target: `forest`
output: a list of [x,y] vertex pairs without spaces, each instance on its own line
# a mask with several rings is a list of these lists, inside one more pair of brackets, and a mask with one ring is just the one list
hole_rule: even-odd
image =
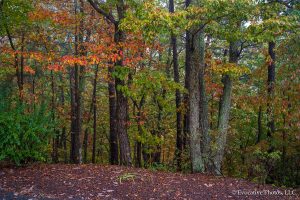
[[[0,0],[0,166],[29,166],[34,165],[65,166],[124,166],[129,169],[162,171],[168,173],[198,174],[245,179],[251,182],[276,186],[299,187],[300,181],[300,2],[296,0],[14,0]],[[128,172],[124,180],[132,177]]]

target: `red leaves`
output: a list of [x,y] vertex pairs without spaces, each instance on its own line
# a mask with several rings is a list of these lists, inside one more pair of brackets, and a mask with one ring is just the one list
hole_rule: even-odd
[[35,74],[35,70],[34,70],[29,66],[25,66],[24,68],[24,72],[29,73],[29,74],[34,75]]

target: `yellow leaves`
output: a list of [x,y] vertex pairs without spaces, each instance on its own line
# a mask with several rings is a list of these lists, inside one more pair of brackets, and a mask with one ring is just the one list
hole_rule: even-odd
[[240,66],[234,63],[223,63],[223,64],[218,60],[216,60],[211,66],[211,70],[216,73],[221,74],[227,74],[232,76],[236,76],[236,77],[240,76],[244,74],[250,73],[250,69],[244,66]]
[[45,58],[45,57],[42,53],[36,52],[29,52],[27,56],[29,58],[35,60],[39,62],[42,62]]
[[166,9],[161,8],[152,1],[143,3],[138,9],[133,12],[128,12],[125,19],[123,19],[121,25],[120,23],[120,28],[129,32],[133,32],[142,31],[143,36],[151,41],[161,33],[167,33],[171,30],[175,34],[178,30],[176,29],[181,29],[188,23],[184,20],[186,19],[187,11],[176,11],[175,13],[171,13]]
[[269,54],[266,58],[265,64],[267,65],[265,66],[268,66],[272,64],[273,62],[273,60]]
[[93,64],[91,65],[96,64],[100,63],[101,59],[97,56],[96,55],[92,55],[88,57],[89,60],[89,64]]
[[85,66],[99,64],[103,59],[104,58],[97,55],[93,54],[93,55],[77,57],[75,56],[66,55],[68,56],[63,56],[60,61],[63,65],[72,66],[76,65]]

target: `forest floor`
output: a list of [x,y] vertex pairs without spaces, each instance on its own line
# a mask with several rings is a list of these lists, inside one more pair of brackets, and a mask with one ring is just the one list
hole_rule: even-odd
[[[143,200],[184,199],[208,200],[213,199],[221,200],[226,199],[299,199],[299,191],[288,189],[278,188],[268,185],[258,185],[245,180],[230,178],[217,177],[200,174],[185,174],[166,172],[151,171],[149,170],[116,166],[88,165],[64,165],[60,164],[54,165],[47,165],[43,164],[20,168],[4,168],[0,169],[0,199],[18,199],[20,200],[39,199],[108,199],[123,200],[128,199],[130,200],[139,199]],[[248,195],[245,193],[258,193],[262,193],[257,195]]]

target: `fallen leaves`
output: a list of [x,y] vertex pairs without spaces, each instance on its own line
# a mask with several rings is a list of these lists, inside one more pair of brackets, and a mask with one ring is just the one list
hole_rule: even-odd
[[[2,196],[1,190],[9,191],[13,191],[16,196],[28,195],[34,199],[39,198],[43,199],[47,198],[54,199],[220,199],[239,198],[231,193],[232,191],[242,188],[248,190],[253,190],[257,188],[257,185],[246,181],[229,178],[221,178],[199,174],[186,174],[159,172],[153,172],[145,169],[129,168],[117,166],[83,165],[42,165],[17,169],[0,169],[1,178],[0,187],[0,200]],[[259,189],[273,188],[270,186],[262,186]],[[279,199],[285,199],[281,195]],[[122,177],[121,182],[118,180]],[[262,196],[262,199],[267,199]]]

